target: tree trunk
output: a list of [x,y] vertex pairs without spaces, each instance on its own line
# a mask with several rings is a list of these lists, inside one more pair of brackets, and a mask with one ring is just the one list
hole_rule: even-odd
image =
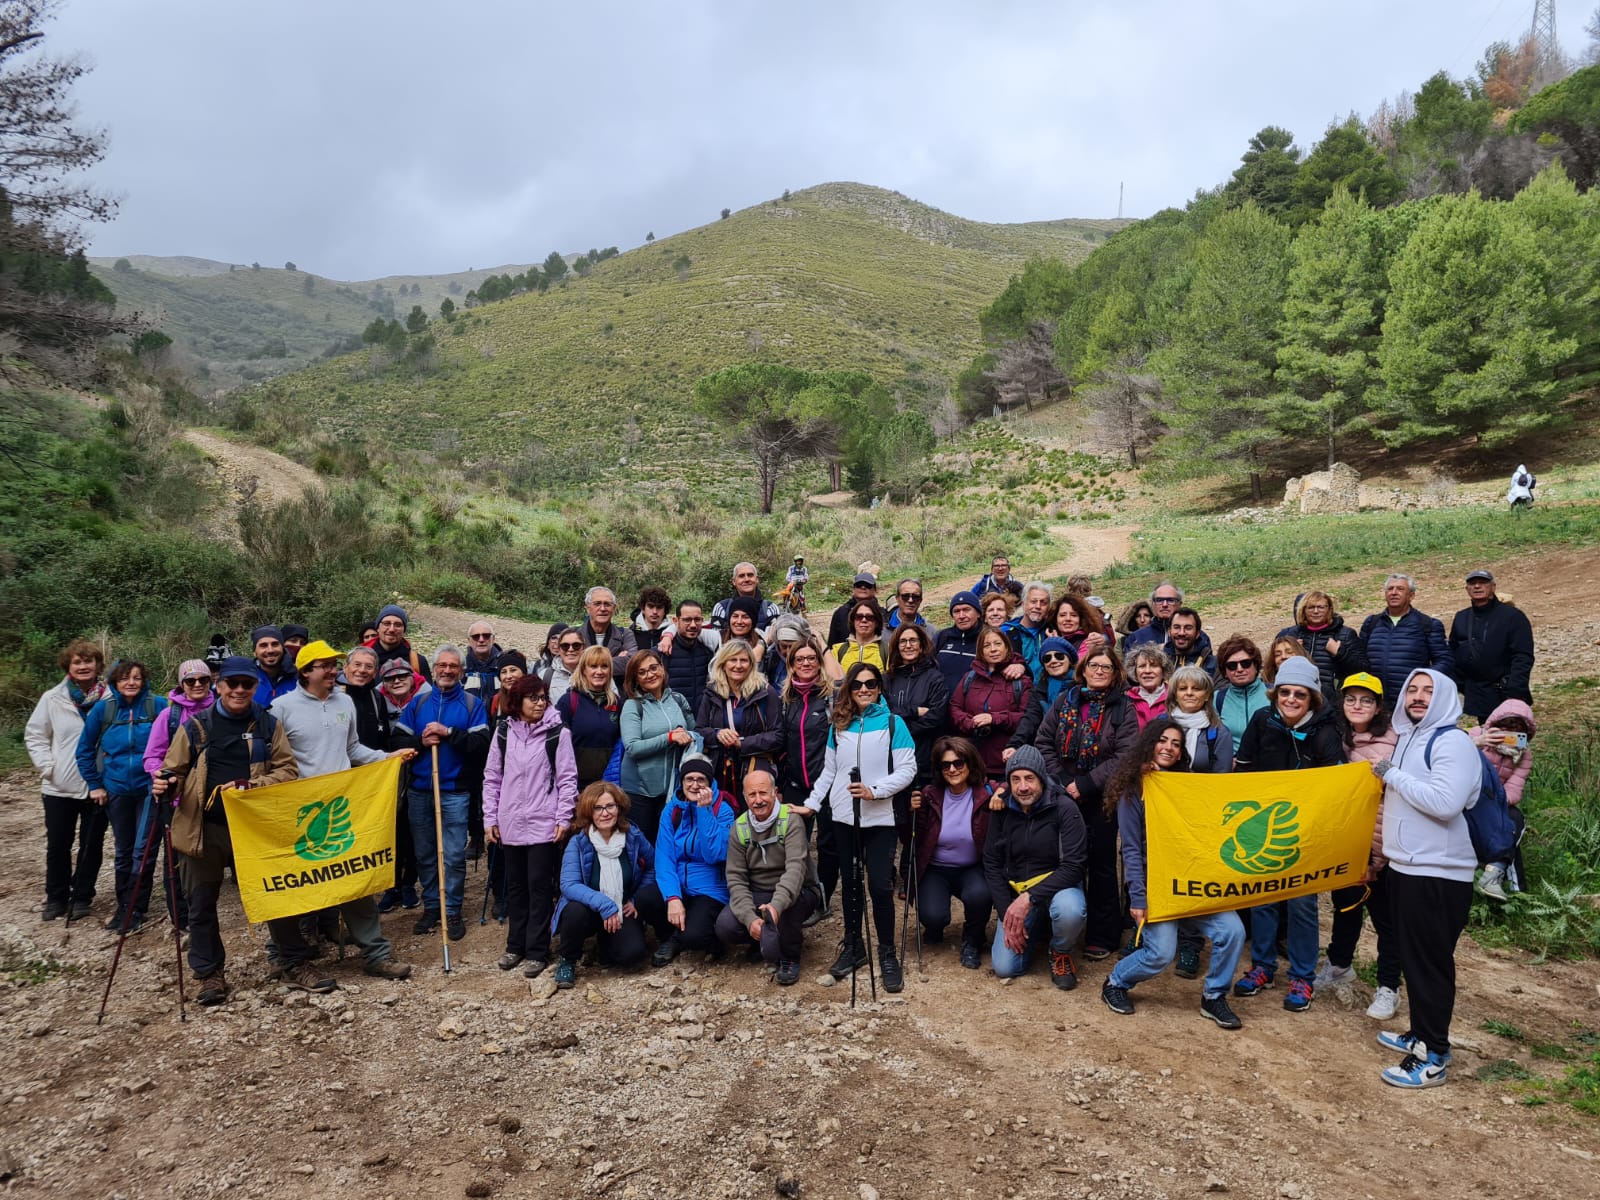
[[1250,477],[1252,500],[1259,504],[1263,498],[1260,475],[1258,471],[1252,470],[1250,473]]
[[1336,458],[1335,422],[1331,412],[1328,418],[1327,440],[1328,454],[1328,467],[1330,471],[1335,464]]
[[1130,439],[1128,447],[1130,456],[1130,463],[1133,468],[1138,468],[1137,449],[1137,444],[1135,440]]
[[831,489],[836,492],[842,489],[842,464],[839,459],[835,458],[829,461],[829,473]]

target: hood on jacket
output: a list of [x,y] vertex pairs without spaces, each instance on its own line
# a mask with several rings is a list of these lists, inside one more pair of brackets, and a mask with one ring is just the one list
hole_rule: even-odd
[[1515,699],[1508,699],[1499,704],[1490,714],[1484,725],[1493,727],[1508,718],[1519,718],[1527,723],[1530,737],[1536,733],[1537,727],[1531,707],[1523,701]]
[[130,701],[118,688],[108,685],[107,694],[114,699],[115,711],[119,712],[126,711],[141,703],[152,694],[148,678],[144,678],[139,693]]
[[[1391,724],[1398,734],[1419,733],[1455,725],[1463,713],[1463,705],[1456,685],[1445,673],[1429,668],[1420,668],[1409,673],[1397,696]],[[1411,680],[1420,673],[1432,677],[1434,688],[1432,699],[1422,721],[1414,722],[1406,711],[1405,694]]]
[[183,722],[212,706],[215,700],[215,694],[209,691],[202,701],[191,701],[181,688],[172,690],[168,694],[168,704],[183,712]]
[[[714,813],[725,802],[722,790],[713,776],[710,783],[713,798],[707,808]],[[678,803],[691,808],[697,807],[694,801],[687,798],[683,792],[680,778],[670,802]]]

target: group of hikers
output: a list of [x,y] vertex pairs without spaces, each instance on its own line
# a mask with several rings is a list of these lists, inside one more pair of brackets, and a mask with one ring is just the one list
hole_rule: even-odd
[[[1265,648],[1237,632],[1214,644],[1193,601],[1167,580],[1113,616],[1082,575],[1059,590],[1015,577],[1005,556],[949,602],[946,628],[929,622],[920,580],[903,578],[882,598],[876,568],[865,563],[823,634],[764,595],[753,563],[733,568],[730,594],[710,607],[645,586],[626,622],[609,587],[590,588],[582,618],[555,624],[537,649],[503,649],[483,619],[427,657],[411,644],[406,610],[389,604],[344,652],[294,623],[255,628],[248,657],[220,645],[184,663],[165,698],[145,665],[78,639],[60,653],[63,680],[40,698],[25,735],[42,783],[46,833],[45,921],[91,916],[107,824],[114,842],[115,910],[105,925],[126,935],[140,929],[159,881],[205,1005],[229,996],[217,903],[232,851],[219,786],[258,787],[402,756],[406,785],[396,813],[396,874],[389,889],[328,911],[269,921],[271,970],[289,986],[324,993],[337,982],[319,962],[325,945],[349,934],[371,975],[406,978],[383,929],[383,914],[415,909],[413,934],[467,935],[467,865],[484,863],[484,903],[506,935],[497,967],[572,988],[588,947],[600,965],[667,964],[684,951],[765,961],[780,987],[799,981],[807,930],[842,910],[834,979],[866,969],[890,993],[903,990],[906,936],[937,947],[953,932],[960,967],[1016,978],[1042,950],[1055,987],[1076,988],[1079,962],[1119,958],[1102,980],[1101,999],[1115,1014],[1133,1015],[1136,986],[1170,968],[1201,982],[1201,1013],[1226,1030],[1242,1027],[1229,1001],[1274,987],[1285,956],[1285,1009],[1306,1012],[1319,988],[1349,983],[1365,913],[1377,934],[1377,990],[1367,1015],[1387,1022],[1407,998],[1410,1028],[1378,1037],[1402,1058],[1381,1077],[1407,1089],[1445,1082],[1455,990],[1454,951],[1476,889],[1498,900],[1524,884],[1516,851],[1480,863],[1464,818],[1491,775],[1515,812],[1530,765],[1532,628],[1482,568],[1466,575],[1467,602],[1449,626],[1413,607],[1415,581],[1391,574],[1380,610],[1350,626],[1321,589],[1298,596],[1291,623]],[[1332,937],[1321,947],[1316,895],[1178,921],[1149,921],[1144,786],[1153,773],[1295,770],[1367,762],[1384,787],[1365,878],[1332,892]]]

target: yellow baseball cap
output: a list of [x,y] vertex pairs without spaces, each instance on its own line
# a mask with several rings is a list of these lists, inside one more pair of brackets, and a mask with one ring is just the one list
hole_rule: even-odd
[[1381,698],[1383,694],[1383,687],[1381,681],[1372,674],[1365,672],[1360,672],[1347,677],[1341,685],[1342,690],[1347,690],[1353,687],[1365,688]]
[[303,670],[314,662],[322,660],[342,660],[345,656],[323,640],[315,640],[303,646],[296,655],[295,666],[297,671]]

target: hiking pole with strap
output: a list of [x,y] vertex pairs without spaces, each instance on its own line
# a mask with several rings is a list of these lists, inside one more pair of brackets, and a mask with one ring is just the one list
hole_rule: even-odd
[[96,1023],[98,1026],[103,1020],[111,990],[136,907],[146,864],[154,838],[148,835],[153,831],[145,822],[151,806],[151,794],[146,790],[147,805],[145,813],[141,815],[139,827],[145,836],[127,906],[124,910],[120,931]]
[[493,884],[494,856],[495,842],[488,841],[485,856],[487,860],[487,875],[482,907],[480,914],[480,927],[486,925],[490,896],[492,892]]
[[[917,902],[918,880],[916,848],[916,828],[917,808],[910,808],[910,863],[907,874],[900,943],[900,958],[904,962],[907,936],[911,924],[910,913]],[[919,975],[924,971],[922,928],[920,916],[916,924],[915,939]]]
[[[857,898],[857,917],[866,952],[872,1000],[876,1004],[876,981],[873,953],[871,928],[872,920],[867,911],[869,903],[866,887],[866,869],[863,843],[861,837],[861,799],[853,794],[853,813],[854,843],[853,852],[855,883],[855,894]],[[856,978],[859,968],[853,968],[851,976],[852,983],[851,1006],[856,1006]]]
[[442,803],[439,776],[439,756],[438,747],[435,743],[431,748],[432,784],[436,839],[438,916],[443,956],[443,971],[451,974],[451,960],[445,911],[446,899],[445,852],[443,840]]

